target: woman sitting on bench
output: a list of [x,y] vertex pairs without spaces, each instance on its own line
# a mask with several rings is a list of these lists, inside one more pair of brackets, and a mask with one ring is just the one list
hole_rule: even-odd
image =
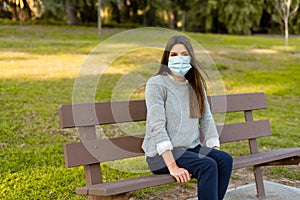
[[[220,145],[218,133],[207,101],[205,80],[201,74],[201,68],[200,63],[196,60],[191,43],[186,36],[178,35],[180,36],[173,36],[168,42],[164,51],[161,62],[161,66],[157,75],[149,79],[146,85],[146,98],[147,114],[146,135],[142,146],[146,156],[146,160],[151,171],[155,174],[170,174],[179,182],[187,182],[192,178],[196,178],[198,182],[198,200],[220,200],[224,198],[229,182],[232,169],[232,158],[228,153],[219,150]],[[206,142],[204,147],[200,142],[200,133],[203,134]]]

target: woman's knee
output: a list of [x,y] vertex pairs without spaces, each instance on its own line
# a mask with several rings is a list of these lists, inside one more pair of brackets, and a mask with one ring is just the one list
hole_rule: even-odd
[[206,157],[198,159],[195,159],[195,162],[191,165],[186,166],[185,168],[188,169],[189,172],[192,173],[193,177],[198,178],[205,176],[208,176],[218,174],[218,165],[216,161],[210,158]]
[[199,166],[198,170],[194,171],[197,173],[192,175],[199,180],[198,181],[201,179],[204,180],[215,180],[216,182],[219,173],[218,170],[218,165],[216,161],[212,159],[206,159],[204,163],[201,164],[201,167]]
[[221,155],[222,163],[223,167],[227,167],[231,169],[232,169],[233,159],[233,157],[229,154],[227,152],[221,151],[219,152],[223,155]]
[[212,173],[216,173],[218,169],[218,165],[216,161],[212,159],[207,159],[206,164],[205,162],[204,170],[207,171],[211,171]]

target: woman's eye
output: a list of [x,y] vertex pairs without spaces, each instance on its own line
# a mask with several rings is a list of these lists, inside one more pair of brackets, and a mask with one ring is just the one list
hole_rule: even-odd
[[175,53],[171,53],[170,55],[171,57],[176,56],[178,55]]

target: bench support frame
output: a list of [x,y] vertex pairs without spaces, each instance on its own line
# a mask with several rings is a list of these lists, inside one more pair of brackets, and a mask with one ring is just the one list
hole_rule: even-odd
[[[255,179],[256,184],[257,196],[259,198],[265,198],[265,190],[264,186],[263,179],[262,171],[260,166],[253,166],[253,171]],[[259,153],[258,148],[257,142],[256,139],[249,139],[249,145],[251,154],[255,154]],[[252,112],[251,110],[247,111],[244,111],[244,115],[245,121],[253,121],[253,117]]]

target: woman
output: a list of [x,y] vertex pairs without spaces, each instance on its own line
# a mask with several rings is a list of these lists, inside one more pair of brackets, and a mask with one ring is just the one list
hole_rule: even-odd
[[[146,155],[146,160],[151,171],[156,174],[170,174],[175,178],[177,182],[187,182],[192,178],[196,178],[198,182],[198,199],[205,200],[219,200],[224,198],[229,182],[232,169],[232,157],[228,154],[219,150],[220,145],[218,133],[212,117],[206,95],[206,86],[205,81],[201,74],[200,63],[196,60],[191,43],[185,36],[174,36],[168,41],[162,57],[160,70],[157,75],[149,79],[146,85],[146,98],[147,112],[146,135],[142,147]],[[202,145],[199,138],[201,132],[205,140],[205,146]]]

